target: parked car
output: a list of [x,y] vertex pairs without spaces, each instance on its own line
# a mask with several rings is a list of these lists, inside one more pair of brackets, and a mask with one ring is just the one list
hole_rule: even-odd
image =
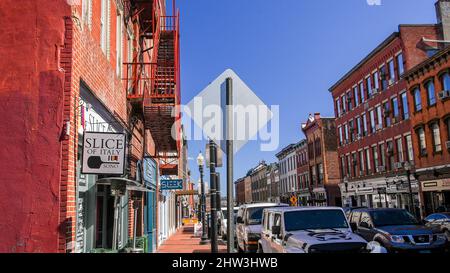
[[380,253],[387,252],[378,245],[377,249],[373,244],[369,244],[361,237],[353,233],[344,212],[342,208],[334,207],[291,207],[287,208],[272,208],[264,210],[262,224],[262,235],[258,245],[258,252],[263,253],[331,253],[336,252],[359,253],[364,253],[375,252]]
[[426,226],[431,228],[435,230],[435,232],[443,233],[445,234],[447,239],[447,243],[449,243],[450,241],[450,212],[444,212],[442,213],[438,213],[432,214],[428,216],[424,219],[424,223]]
[[[226,208],[221,208],[221,209],[218,213],[219,230],[219,234],[222,238],[224,240],[228,239],[227,238],[227,229],[228,213],[228,209]],[[233,216],[234,222],[236,225],[236,216],[239,209],[239,207],[234,207],[233,210]]]
[[347,219],[350,215],[350,214],[353,210],[360,209],[364,209],[368,207],[360,206],[362,207],[343,207],[343,209],[347,217]]
[[237,214],[236,223],[236,235],[237,247],[239,252],[256,252],[258,248],[258,242],[261,237],[261,225],[262,213],[265,208],[276,207],[288,207],[288,204],[266,203],[259,203],[255,204],[250,204],[242,205],[239,209]]
[[433,231],[433,229],[422,224],[411,214],[407,211],[403,209],[382,208],[384,209],[358,209],[353,211],[350,216],[350,222],[355,232],[368,241],[375,241],[379,243],[390,252],[414,251],[415,252],[426,253],[445,250],[446,236],[442,233]]

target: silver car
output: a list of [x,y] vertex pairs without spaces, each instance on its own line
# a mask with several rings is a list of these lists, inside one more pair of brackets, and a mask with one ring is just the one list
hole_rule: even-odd
[[324,253],[341,252],[356,253],[373,252],[382,253],[386,252],[382,247],[375,243],[369,243],[361,237],[353,233],[344,212],[342,208],[332,207],[290,207],[288,208],[277,208],[265,209],[263,213],[261,237],[258,244],[258,252],[263,253]]
[[258,241],[261,237],[261,222],[262,214],[263,210],[267,208],[280,207],[287,207],[287,204],[267,203],[257,203],[255,204],[250,204],[242,205],[239,209],[237,214],[236,223],[236,237],[237,245],[239,252],[256,252],[258,248]]

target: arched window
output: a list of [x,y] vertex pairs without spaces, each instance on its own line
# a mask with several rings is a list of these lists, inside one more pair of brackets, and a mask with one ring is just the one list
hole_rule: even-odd
[[428,105],[428,106],[432,106],[436,104],[436,101],[435,88],[433,80],[429,80],[425,85],[427,91]]
[[418,87],[416,87],[413,92],[414,99],[415,111],[419,111],[422,110],[422,103],[421,99],[420,88]]

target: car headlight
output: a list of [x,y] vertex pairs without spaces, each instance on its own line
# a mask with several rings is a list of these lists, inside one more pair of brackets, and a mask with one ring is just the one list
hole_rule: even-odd
[[397,243],[404,243],[405,241],[403,237],[404,236],[395,235],[391,235],[390,238],[392,242]]
[[437,234],[437,239],[436,237],[437,241],[443,240],[447,240],[447,238],[445,234],[443,233],[439,234]]

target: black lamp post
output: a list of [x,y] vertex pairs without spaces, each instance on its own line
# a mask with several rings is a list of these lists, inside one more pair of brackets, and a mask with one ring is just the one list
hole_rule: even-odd
[[197,158],[197,162],[199,167],[200,177],[200,187],[201,191],[200,198],[200,203],[201,211],[200,211],[202,227],[202,235],[200,243],[202,245],[209,244],[209,242],[206,227],[206,201],[205,188],[203,178],[203,169],[205,160],[201,152],[200,152]]
[[408,185],[409,191],[410,207],[411,205],[410,211],[414,214],[412,215],[417,216],[415,209],[415,207],[412,190],[411,180],[410,175],[411,177],[411,168],[412,168],[411,164],[407,161],[404,164],[404,168],[406,171]]

